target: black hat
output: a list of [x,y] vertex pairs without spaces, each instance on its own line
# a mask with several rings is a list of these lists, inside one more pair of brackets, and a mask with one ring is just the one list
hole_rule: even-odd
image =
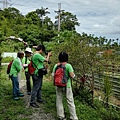
[[45,46],[43,45],[38,45],[36,49],[37,51],[41,50],[45,52]]

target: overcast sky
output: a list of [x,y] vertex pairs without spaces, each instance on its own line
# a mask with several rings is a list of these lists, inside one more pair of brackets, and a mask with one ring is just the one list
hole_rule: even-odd
[[[80,26],[76,28],[78,30],[76,31],[80,33],[84,32],[88,34],[93,34],[98,37],[101,36],[103,37],[104,36],[109,39],[114,39],[119,38],[119,43],[120,41],[120,0],[8,0],[9,3],[11,3],[6,6],[9,7],[9,6],[17,8],[23,15],[26,15],[27,13],[35,10],[42,7],[44,8],[48,7],[48,11],[50,12],[50,15],[47,15],[52,19],[53,23],[55,21],[55,17],[57,14],[53,11],[58,10],[58,3],[61,3],[61,10],[65,10],[67,12],[71,12],[72,14],[77,16],[79,23],[80,21]],[[1,9],[3,6],[3,5],[1,2],[0,5]]]

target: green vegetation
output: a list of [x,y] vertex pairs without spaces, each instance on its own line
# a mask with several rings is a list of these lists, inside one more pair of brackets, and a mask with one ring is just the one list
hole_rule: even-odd
[[108,105],[109,99],[112,94],[112,84],[108,77],[106,77],[103,79],[104,87],[103,89],[105,90],[103,90],[105,95],[103,96],[105,96],[104,99],[106,105],[108,108]]
[[14,119],[21,120],[28,120],[29,117],[32,112],[33,112],[32,109],[28,108],[30,109],[26,108],[25,104],[24,100],[25,101],[22,97],[21,100],[17,101],[14,101],[12,97],[12,84],[10,79],[9,81],[8,75],[6,73],[6,67],[2,67],[2,70],[0,74],[1,74],[0,79],[0,99],[1,97],[0,102],[0,119],[3,120],[16,120]]
[[4,57],[6,58],[2,58],[2,63],[8,63],[13,60],[14,60],[14,57]]
[[[14,101],[12,97],[12,87],[11,82],[8,78],[8,77],[5,73],[6,68],[5,65],[2,69],[2,72],[0,78],[0,98],[1,96],[0,103],[0,119],[3,120],[9,120],[7,119],[13,120],[17,119],[18,120],[30,120],[30,118],[31,114],[36,112],[38,111],[30,108],[31,107],[26,107],[25,100],[26,99],[22,98],[18,101]],[[90,106],[84,102],[84,98],[82,101],[82,96],[81,99],[77,99],[82,95],[78,96],[73,98],[75,98],[75,102],[77,114],[79,119],[86,120],[119,120],[120,118],[120,111],[116,110],[116,109],[111,107],[108,109],[104,108],[102,103],[99,100],[95,99],[93,105],[94,106]],[[53,84],[52,80],[47,77],[44,78],[43,87],[43,97],[47,103],[43,104],[43,109],[44,109],[46,113],[52,113],[56,119],[56,97],[55,88],[53,85]],[[69,119],[69,113],[65,98],[64,97],[63,101],[65,108],[66,117]],[[84,93],[82,94],[85,95]]]
[[[76,32],[75,25],[79,26],[80,24],[76,16],[69,12],[61,12],[61,29],[58,33],[57,27],[51,20],[47,15],[50,12],[42,7],[41,8],[31,12],[24,16],[20,12],[20,11],[15,8],[8,8],[0,11],[0,65],[1,67],[1,62],[9,62],[13,58],[2,58],[2,52],[17,52],[20,50],[24,51],[27,46],[21,42],[16,39],[11,39],[10,36],[14,36],[18,38],[22,38],[27,43],[29,47],[35,46],[41,43],[43,43],[48,51],[52,51],[52,56],[50,60],[51,64],[48,65],[50,69],[48,74],[46,78],[47,79],[51,80],[50,75],[54,64],[58,62],[58,59],[57,59],[59,52],[64,51],[69,54],[69,63],[71,63],[74,68],[77,80],[80,81],[80,78],[84,76],[88,76],[88,84],[87,89],[84,85],[83,89],[79,88],[78,87],[76,82],[74,82],[73,87],[75,92],[77,90],[78,94],[75,97],[75,101],[77,112],[79,119],[86,120],[116,120],[120,119],[120,115],[117,110],[114,109],[109,106],[108,105],[106,110],[100,101],[94,99],[95,81],[98,76],[102,77],[107,76],[108,78],[103,81],[104,86],[103,87],[105,100],[108,104],[109,100],[109,96],[111,95],[111,86],[109,78],[111,82],[111,77],[116,76],[118,81],[120,80],[120,54],[119,56],[120,47],[118,39],[114,40],[110,39],[109,40],[104,37],[95,37],[94,35],[83,33],[81,34]],[[0,110],[0,114],[2,115],[0,119],[9,119],[22,118],[19,116],[24,116],[24,119],[29,119],[28,113],[34,112],[30,109],[25,108],[24,99],[19,100],[21,101],[16,102],[12,100],[12,90],[11,81],[7,79],[5,68],[0,67],[0,96],[1,96],[0,103],[1,103]],[[44,97],[47,101],[45,105],[43,106],[46,112],[53,112],[56,116],[55,97],[55,89],[51,81],[45,81],[43,87],[43,93]],[[65,110],[68,118],[69,114],[66,103],[65,102]],[[116,82],[118,87],[120,82]],[[43,21],[41,17],[45,16]],[[57,20],[58,16],[55,17]],[[34,51],[34,48],[31,49]]]

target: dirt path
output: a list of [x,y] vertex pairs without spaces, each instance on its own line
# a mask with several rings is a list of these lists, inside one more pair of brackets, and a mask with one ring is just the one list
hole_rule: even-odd
[[[43,104],[39,104],[40,108],[34,108],[30,107],[33,109],[33,113],[34,114],[30,115],[30,120],[54,120],[56,119],[52,116],[53,115],[48,113],[48,114],[45,113],[42,106],[43,106]],[[21,80],[20,83],[20,89],[24,94],[26,96],[24,96],[26,108],[28,108],[29,110],[30,105],[29,107],[30,95],[27,95],[26,90],[26,85],[25,80]]]

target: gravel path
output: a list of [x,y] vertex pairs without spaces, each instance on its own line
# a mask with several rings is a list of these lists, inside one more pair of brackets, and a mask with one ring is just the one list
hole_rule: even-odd
[[[30,120],[54,120],[56,119],[52,116],[53,115],[49,113],[47,114],[45,113],[42,106],[43,106],[43,104],[39,104],[40,108],[36,108],[30,107],[33,109],[33,113],[30,117]],[[20,89],[24,94],[26,96],[24,96],[26,108],[27,108],[29,109],[30,105],[29,107],[30,95],[27,95],[26,90],[26,82],[25,84],[26,81],[25,80],[21,80],[19,84],[20,84]]]

